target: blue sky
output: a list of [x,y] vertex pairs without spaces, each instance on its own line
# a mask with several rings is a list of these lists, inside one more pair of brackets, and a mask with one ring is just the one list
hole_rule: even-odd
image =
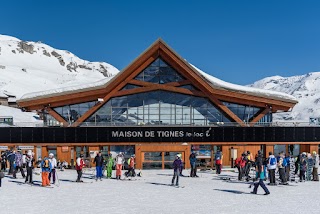
[[159,37],[163,39],[184,58],[206,72],[225,81],[245,85],[265,77],[276,75],[287,76],[299,75],[320,70],[320,1],[314,0],[224,0],[178,1],[168,0],[152,1],[92,0],[88,1],[80,0],[75,1],[59,0],[52,1],[36,0],[3,0],[0,6],[0,34],[15,36],[23,40],[41,41],[59,49],[67,49],[82,58],[92,61],[106,61],[121,70],[126,66]]

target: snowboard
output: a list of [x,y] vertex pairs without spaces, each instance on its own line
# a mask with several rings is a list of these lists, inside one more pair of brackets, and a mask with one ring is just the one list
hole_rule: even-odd
[[295,182],[295,159],[296,158],[292,157],[290,159],[290,170],[289,177],[289,181],[294,182]]

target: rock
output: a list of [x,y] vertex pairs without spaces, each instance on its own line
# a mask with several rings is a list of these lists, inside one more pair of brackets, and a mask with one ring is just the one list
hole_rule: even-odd
[[85,65],[79,65],[78,67],[84,69],[91,70],[93,69]]
[[100,63],[100,67],[99,71],[106,77],[108,77],[112,75],[108,72],[107,68],[106,68],[101,64]]
[[78,66],[77,65],[75,62],[70,62],[67,66],[67,70],[72,71],[78,71],[76,70]]
[[50,53],[45,50],[43,50],[43,54],[49,57],[51,57]]
[[52,51],[51,54],[56,57],[59,61],[59,63],[63,66],[65,66],[65,63],[61,55],[54,51]]
[[11,51],[15,54],[16,54],[16,51],[14,50]]
[[34,51],[34,46],[30,44],[30,45],[23,41],[21,41],[18,43],[18,47],[22,50],[28,53],[32,54],[36,51]]

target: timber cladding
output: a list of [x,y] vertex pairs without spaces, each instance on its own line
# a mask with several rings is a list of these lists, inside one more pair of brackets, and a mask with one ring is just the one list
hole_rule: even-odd
[[204,127],[174,127],[154,127],[135,126],[131,127],[71,127],[67,128],[61,127],[50,127],[46,128],[40,127],[35,128],[31,127],[0,128],[0,143],[7,143],[60,144],[64,143],[69,144],[82,144],[89,143],[93,144],[124,143],[150,143],[157,142],[161,143],[170,142],[183,143],[183,142],[212,144],[216,143],[233,144],[238,142],[246,144],[285,144],[295,142],[302,144],[308,143],[317,144],[320,140],[320,127]]

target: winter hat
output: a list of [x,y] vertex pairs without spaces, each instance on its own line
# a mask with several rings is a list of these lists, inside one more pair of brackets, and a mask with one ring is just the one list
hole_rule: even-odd
[[50,152],[49,157],[54,157],[54,155],[55,154],[51,153]]

